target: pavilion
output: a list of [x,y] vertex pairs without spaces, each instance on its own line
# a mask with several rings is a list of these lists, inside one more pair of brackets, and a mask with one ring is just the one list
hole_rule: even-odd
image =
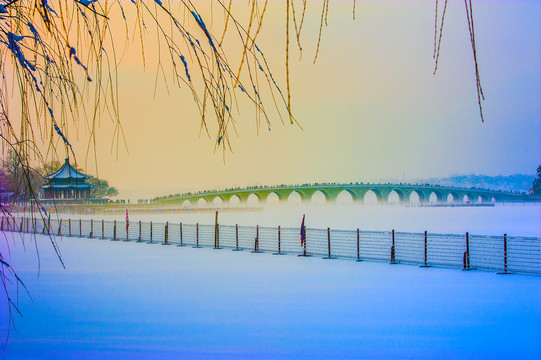
[[62,167],[52,174],[45,176],[47,182],[39,187],[43,190],[43,200],[59,200],[80,202],[91,198],[90,192],[94,185],[86,183],[89,176],[78,171],[69,163],[69,158],[66,158]]

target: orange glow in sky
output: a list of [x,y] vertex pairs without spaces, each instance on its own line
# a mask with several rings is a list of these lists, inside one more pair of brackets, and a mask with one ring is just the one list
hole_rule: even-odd
[[[137,41],[134,36],[118,70],[120,115],[128,150],[113,137],[113,124],[102,118],[97,134],[97,155],[99,175],[120,191],[120,197],[135,198],[203,189],[268,184],[326,182],[375,181],[393,178],[401,180],[481,172],[490,175],[521,173],[533,174],[540,161],[540,68],[541,42],[539,28],[541,4],[534,1],[478,1],[474,2],[477,51],[481,78],[486,97],[484,104],[485,123],[481,122],[477,105],[474,66],[464,6],[461,2],[448,2],[438,73],[433,76],[434,3],[430,1],[373,1],[356,2],[356,20],[352,19],[353,1],[330,2],[328,25],[324,28],[317,62],[313,65],[321,12],[320,4],[309,3],[301,40],[303,51],[301,60],[293,35],[290,60],[293,113],[302,127],[281,122],[269,98],[265,99],[271,126],[269,131],[264,121],[256,127],[254,106],[239,97],[239,110],[236,122],[238,137],[231,131],[232,151],[224,154],[219,150],[214,153],[215,123],[210,126],[211,139],[200,128],[200,117],[187,86],[178,89],[169,82],[167,87],[159,74],[156,88],[156,44],[150,29],[145,49],[147,63],[144,70]],[[258,41],[281,88],[285,88],[285,2],[270,1]],[[81,129],[72,140],[82,166],[90,173],[96,173],[93,154],[84,161],[88,143],[85,130]],[[236,1],[234,9],[243,23],[249,16],[248,2]],[[211,24],[209,1],[201,1],[201,16]],[[232,46],[229,61],[237,64],[241,54]],[[219,29],[223,21],[214,8],[213,29]],[[124,36],[124,28],[115,28],[120,38]]]

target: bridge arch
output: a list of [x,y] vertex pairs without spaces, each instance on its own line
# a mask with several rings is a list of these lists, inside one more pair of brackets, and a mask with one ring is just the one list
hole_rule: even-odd
[[287,202],[290,204],[300,204],[302,201],[302,197],[300,193],[298,191],[294,190],[290,192],[287,198]]
[[478,202],[478,197],[471,193],[463,193],[462,196],[462,202],[465,204],[474,204]]
[[346,192],[350,195],[353,202],[357,202],[358,201],[364,197],[364,193],[363,196],[360,196],[360,192],[357,191],[357,193],[353,188],[349,187],[346,187],[340,191],[338,195],[339,195],[345,191]]
[[398,191],[394,189],[390,191],[387,197],[386,202],[389,204],[400,204],[403,197],[403,195],[399,189]]
[[337,196],[336,197],[336,203],[341,204],[352,204],[354,203],[356,199],[356,195],[346,188],[338,192]]
[[446,197],[446,202],[451,203],[462,203],[462,198],[458,192],[454,191],[449,191]]
[[215,196],[212,201],[212,203],[214,206],[221,207],[223,205],[224,201],[222,197],[220,196]]
[[230,206],[240,206],[241,204],[241,199],[236,194],[232,194],[234,195],[230,196],[228,202]]
[[275,192],[271,192],[273,191],[269,192],[265,199],[266,204],[271,205],[277,205],[279,204],[281,200],[279,195]]
[[328,196],[323,191],[319,190],[317,191],[315,191],[311,196],[310,200],[311,204],[320,205],[326,204],[328,200]]
[[433,190],[435,191],[431,191],[428,196],[428,201],[431,203],[437,203],[446,201],[447,198],[444,199],[444,196],[442,192]]
[[[416,204],[416,205],[424,203],[426,201],[422,192],[416,190],[412,190],[409,196],[409,203],[412,204]],[[406,203],[408,202],[407,200]]]
[[409,203],[410,201],[410,193],[403,189],[398,188],[394,188],[390,189],[389,196],[388,194],[387,201],[389,203],[395,203],[393,202],[400,203]]
[[199,207],[206,207],[207,205],[207,199],[203,197],[202,197],[197,200],[196,205]]
[[182,206],[185,207],[192,207],[192,201],[190,199],[186,199],[182,202]]
[[369,189],[364,195],[363,199],[363,203],[366,204],[377,204],[381,202],[381,194],[376,190],[378,189]]
[[258,205],[262,202],[262,198],[260,194],[256,192],[250,193],[247,197],[246,201],[247,205],[251,206]]

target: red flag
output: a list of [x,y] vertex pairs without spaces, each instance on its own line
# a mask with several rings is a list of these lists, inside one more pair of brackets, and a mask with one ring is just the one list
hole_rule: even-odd
[[300,232],[301,246],[302,247],[306,241],[306,235],[305,218],[305,214],[303,214],[303,218],[302,220]]

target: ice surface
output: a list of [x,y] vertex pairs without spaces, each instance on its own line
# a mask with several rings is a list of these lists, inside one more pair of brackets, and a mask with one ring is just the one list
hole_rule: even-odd
[[[414,266],[334,260],[219,250],[70,238],[58,239],[67,270],[63,270],[46,237],[37,236],[41,260],[41,271],[38,279],[36,255],[30,235],[25,237],[26,253],[18,236],[8,235],[12,263],[31,291],[33,302],[19,290],[19,305],[25,316],[16,320],[17,332],[13,332],[2,358],[109,359],[324,359],[347,358],[449,358],[532,359],[541,357],[541,277],[514,275],[502,276],[480,271],[467,272],[435,268],[422,269]],[[0,307],[0,335],[5,336],[7,330],[6,303],[2,296]],[[2,253],[6,253],[6,240],[0,240]]]
[[[269,206],[253,211],[238,209],[234,211],[220,210],[219,223],[225,225],[235,225],[300,227],[303,214],[306,214],[306,226],[312,228],[350,230],[356,229],[374,231],[385,231],[422,232],[426,230],[433,233],[463,234],[467,232],[479,235],[502,235],[506,233],[510,236],[526,236],[541,237],[541,204],[530,205],[514,204],[507,204],[490,207],[426,207],[346,205],[320,206],[307,204],[300,206]],[[175,212],[170,211],[165,213],[151,212],[144,213],[130,212],[130,221],[148,221],[193,224],[215,224],[215,211],[200,212],[196,211],[179,210]],[[125,220],[124,207],[116,215],[100,214],[85,215],[61,214],[62,218],[85,219]]]

